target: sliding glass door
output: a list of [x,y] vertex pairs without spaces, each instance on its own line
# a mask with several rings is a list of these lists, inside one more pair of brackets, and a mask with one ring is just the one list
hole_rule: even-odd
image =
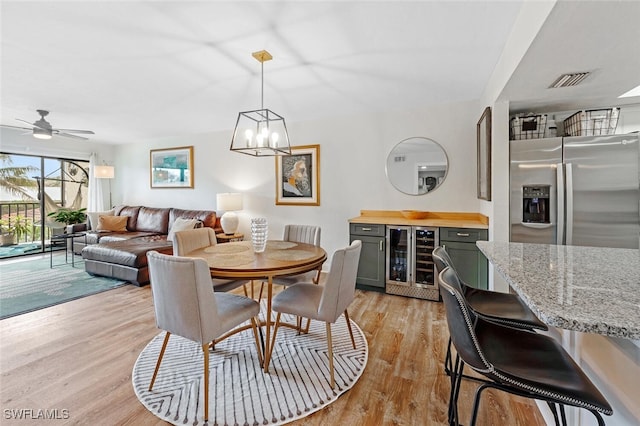
[[57,222],[47,215],[61,208],[77,209],[87,207],[88,175],[89,163],[85,161],[58,158],[0,153],[0,223],[1,227],[0,258],[43,252],[48,249],[52,235],[64,232],[65,224]]

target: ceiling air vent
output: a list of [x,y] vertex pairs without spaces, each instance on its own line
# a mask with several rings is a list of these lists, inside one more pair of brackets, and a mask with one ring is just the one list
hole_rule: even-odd
[[581,72],[583,73],[578,73],[564,74],[557,78],[548,88],[557,88],[575,86],[582,82],[589,74],[589,72]]

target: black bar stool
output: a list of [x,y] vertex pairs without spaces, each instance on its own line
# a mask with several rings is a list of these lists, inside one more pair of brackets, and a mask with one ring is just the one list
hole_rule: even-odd
[[[475,314],[487,320],[511,327],[528,330],[548,330],[548,326],[540,320],[517,295],[474,288],[466,284],[461,280],[449,255],[443,247],[439,246],[433,250],[432,257],[439,273],[449,266],[457,276],[457,280],[460,284],[460,291],[469,307]],[[451,339],[449,339],[445,361],[445,372],[450,376],[452,371],[451,346]],[[465,378],[474,379],[473,377],[465,376]]]
[[466,365],[487,378],[476,391],[470,425],[475,426],[482,392],[490,387],[521,396],[546,401],[554,414],[556,424],[560,424],[556,410],[558,404],[562,423],[566,425],[564,406],[568,405],[586,409],[596,417],[599,425],[605,425],[601,413],[611,416],[613,412],[609,403],[560,344],[551,338],[531,331],[504,326],[481,317],[468,308],[460,288],[462,284],[454,270],[448,266],[439,274],[441,293],[446,311],[447,322],[453,345],[457,353],[453,374],[449,405],[449,424],[459,425],[457,403],[463,371]]

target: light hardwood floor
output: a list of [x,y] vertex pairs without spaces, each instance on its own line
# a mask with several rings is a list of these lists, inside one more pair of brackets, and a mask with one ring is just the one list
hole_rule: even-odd
[[[131,383],[132,366],[144,346],[160,331],[156,329],[150,287],[127,286],[49,308],[0,321],[0,388],[2,425],[24,425],[30,422],[8,420],[6,410],[29,409],[68,410],[68,419],[38,421],[34,424],[148,425],[165,424],[144,408],[135,396]],[[327,408],[291,424],[298,425],[446,425],[449,380],[442,367],[448,335],[443,305],[439,303],[357,290],[356,300],[349,309],[351,318],[363,329],[369,344],[369,360],[365,371],[356,385]],[[533,401],[490,390],[484,393],[478,425],[543,425],[544,421]],[[476,383],[464,381],[460,402],[461,421],[468,424]]]

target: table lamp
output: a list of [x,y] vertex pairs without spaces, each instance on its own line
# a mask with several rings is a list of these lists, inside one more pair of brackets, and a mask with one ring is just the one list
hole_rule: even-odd
[[225,212],[222,216],[220,221],[223,231],[227,235],[232,235],[236,233],[239,223],[239,219],[235,212],[243,209],[242,200],[242,193],[219,193],[217,196],[217,209]]

